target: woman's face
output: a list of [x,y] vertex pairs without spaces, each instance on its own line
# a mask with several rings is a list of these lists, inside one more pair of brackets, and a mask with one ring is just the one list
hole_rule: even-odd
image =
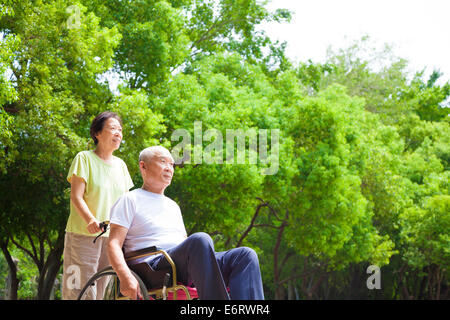
[[122,127],[117,119],[113,118],[108,118],[105,122],[102,130],[95,136],[98,140],[98,144],[107,149],[116,150],[120,147],[120,144],[122,140]]

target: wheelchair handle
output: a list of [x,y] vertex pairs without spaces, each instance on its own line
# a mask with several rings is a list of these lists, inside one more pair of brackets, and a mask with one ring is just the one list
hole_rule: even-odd
[[95,243],[97,239],[105,233],[107,232],[109,225],[109,221],[104,221],[100,223],[99,222],[99,226],[102,231],[99,235],[97,235],[95,239],[94,238],[93,243]]

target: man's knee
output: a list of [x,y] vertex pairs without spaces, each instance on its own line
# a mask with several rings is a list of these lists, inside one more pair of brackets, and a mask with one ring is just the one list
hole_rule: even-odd
[[211,237],[206,233],[202,232],[198,232],[191,235],[187,238],[191,243],[191,246],[196,248],[207,249],[213,249],[214,247],[213,241]]
[[254,260],[258,260],[258,256],[254,249],[246,247],[245,247],[247,252],[250,259]]
[[239,247],[239,248],[241,251],[241,256],[248,264],[252,264],[256,266],[259,266],[259,262],[257,253],[252,248],[246,247]]

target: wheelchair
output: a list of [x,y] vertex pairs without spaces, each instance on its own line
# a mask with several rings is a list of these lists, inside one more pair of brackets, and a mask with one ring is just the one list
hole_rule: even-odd
[[[177,276],[175,264],[167,252],[163,250],[158,250],[155,246],[139,250],[124,254],[125,259],[130,268],[131,272],[138,282],[140,290],[143,300],[189,300],[198,299],[198,297],[196,289],[177,282]],[[111,265],[94,274],[86,283],[79,294],[78,300],[85,300],[87,291],[96,285],[97,281],[109,277],[107,286],[104,293],[103,300],[128,300],[129,298],[120,294],[120,282],[118,277]],[[170,264],[170,268],[165,270],[154,270],[145,262],[130,264],[133,260],[157,254],[162,254]],[[99,225],[103,229],[102,233],[95,238],[94,242],[108,229],[108,222],[103,222]]]

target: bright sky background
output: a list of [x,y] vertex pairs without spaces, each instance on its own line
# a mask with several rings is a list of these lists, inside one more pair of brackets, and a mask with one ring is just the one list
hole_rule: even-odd
[[311,60],[315,62],[321,62],[325,60],[327,48],[331,45],[334,50],[342,48],[366,35],[376,43],[382,45],[386,43],[392,46],[394,54],[409,61],[409,69],[419,71],[425,68],[425,75],[429,75],[434,68],[439,69],[443,74],[439,83],[443,83],[450,80],[450,0],[272,0],[267,6],[270,12],[278,8],[286,8],[293,12],[291,22],[282,24],[272,23],[262,27],[273,40],[287,41],[287,56],[295,62]]

